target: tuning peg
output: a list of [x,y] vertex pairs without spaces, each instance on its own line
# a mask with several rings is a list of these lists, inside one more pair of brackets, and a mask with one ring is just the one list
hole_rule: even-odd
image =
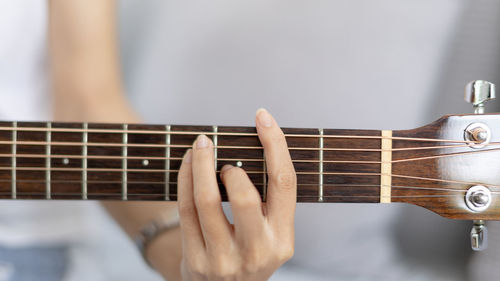
[[487,228],[485,225],[483,220],[474,220],[473,223],[473,227],[471,231],[471,245],[473,250],[476,251],[481,251],[487,248],[487,237],[488,235]]
[[475,114],[484,114],[484,105],[486,102],[495,98],[495,85],[490,82],[482,80],[475,80],[470,82],[469,82],[465,88],[465,97],[464,95],[465,100],[473,105]]
[[[484,114],[484,104],[490,100],[495,99],[495,85],[490,82],[482,80],[475,80],[468,83],[465,88],[465,94],[464,99],[473,105],[475,114]],[[487,228],[483,220],[474,220],[472,229],[470,234],[472,250],[476,251],[481,251],[487,248]],[[484,142],[488,136],[489,129],[483,124],[472,124],[465,130],[465,138],[480,143]],[[471,210],[476,211],[481,211],[484,206],[486,209],[490,201],[484,193],[471,194],[473,195],[466,198],[466,202]],[[476,148],[480,146],[472,146]]]

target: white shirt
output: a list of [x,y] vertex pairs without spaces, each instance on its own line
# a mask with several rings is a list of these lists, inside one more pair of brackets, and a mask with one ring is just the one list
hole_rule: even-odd
[[[416,127],[435,119],[442,112],[430,117],[427,109],[460,13],[463,1],[445,0],[399,1],[395,0],[365,1],[241,1],[217,0],[213,1],[124,1],[120,2],[122,53],[126,86],[133,104],[148,121],[181,124],[252,125],[254,111],[259,107],[267,107],[283,126],[296,127],[399,129]],[[454,263],[441,262],[434,266],[426,261],[426,256],[411,258],[415,251],[398,248],[398,229],[410,229],[414,221],[401,221],[400,213],[413,214],[413,218],[433,229],[435,236],[415,229],[417,245],[425,249],[427,244],[445,239],[451,243],[438,245],[429,256],[448,257],[466,233],[452,233],[449,229],[460,229],[459,224],[412,206],[389,205],[299,204],[297,208],[295,257],[274,275],[272,280],[402,280],[458,280],[462,278]],[[56,207],[55,202],[28,204],[2,202],[4,209],[21,210],[23,219],[12,219],[12,225],[0,227],[9,231],[0,241],[22,244],[64,240],[72,243],[72,272],[67,280],[159,280],[153,274],[147,275],[138,255],[122,233],[96,205],[69,202]],[[6,102],[0,103],[0,117],[18,119],[46,118],[47,107],[39,105],[39,101],[47,101],[45,57],[46,8],[37,1],[2,2],[0,12],[1,26],[15,26],[18,22],[29,23],[31,30],[22,35],[7,28],[1,28],[0,38],[9,43],[0,45],[0,73],[0,93]],[[24,51],[12,57],[12,49]],[[9,72],[13,63],[18,72]],[[26,16],[29,10],[36,16]],[[24,64],[15,64],[22,58]]]

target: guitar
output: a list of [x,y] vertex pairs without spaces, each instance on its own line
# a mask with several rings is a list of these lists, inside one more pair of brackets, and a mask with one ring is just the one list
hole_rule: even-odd
[[[350,130],[306,128],[283,128],[297,175],[297,202],[344,203],[408,203],[423,207],[447,218],[475,220],[476,248],[480,248],[484,220],[500,220],[500,114],[476,114],[466,115],[448,115],[426,126],[410,130]],[[148,200],[173,201],[177,199],[177,174],[183,155],[200,133],[212,138],[214,144],[215,162],[217,170],[227,163],[244,168],[265,202],[266,198],[267,175],[263,151],[254,127],[158,125],[42,122],[0,122],[0,199]],[[476,81],[470,86],[469,97],[480,113],[482,103],[494,96],[494,86],[483,81]],[[221,183],[220,188],[223,200],[228,198]]]

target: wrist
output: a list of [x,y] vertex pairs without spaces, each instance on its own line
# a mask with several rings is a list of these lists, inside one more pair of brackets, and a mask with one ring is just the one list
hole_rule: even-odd
[[145,250],[145,258],[151,266],[153,268],[168,281],[175,280],[181,280],[180,265],[182,257],[181,234],[180,227],[178,227],[162,234],[152,241]]

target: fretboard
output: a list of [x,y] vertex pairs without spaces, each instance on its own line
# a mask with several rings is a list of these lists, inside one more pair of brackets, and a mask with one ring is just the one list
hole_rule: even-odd
[[[71,199],[94,200],[154,200],[173,201],[177,199],[177,176],[182,157],[198,135],[204,134],[213,139],[217,173],[225,163],[244,168],[265,201],[268,184],[263,150],[254,127],[199,126],[120,124],[0,122],[0,199]],[[385,184],[390,189],[390,166],[391,138],[381,136],[390,131],[362,130],[307,129],[284,128],[285,133],[296,172],[298,185],[297,202],[390,202],[390,193],[386,195]],[[224,188],[220,183],[222,198],[228,200]]]

